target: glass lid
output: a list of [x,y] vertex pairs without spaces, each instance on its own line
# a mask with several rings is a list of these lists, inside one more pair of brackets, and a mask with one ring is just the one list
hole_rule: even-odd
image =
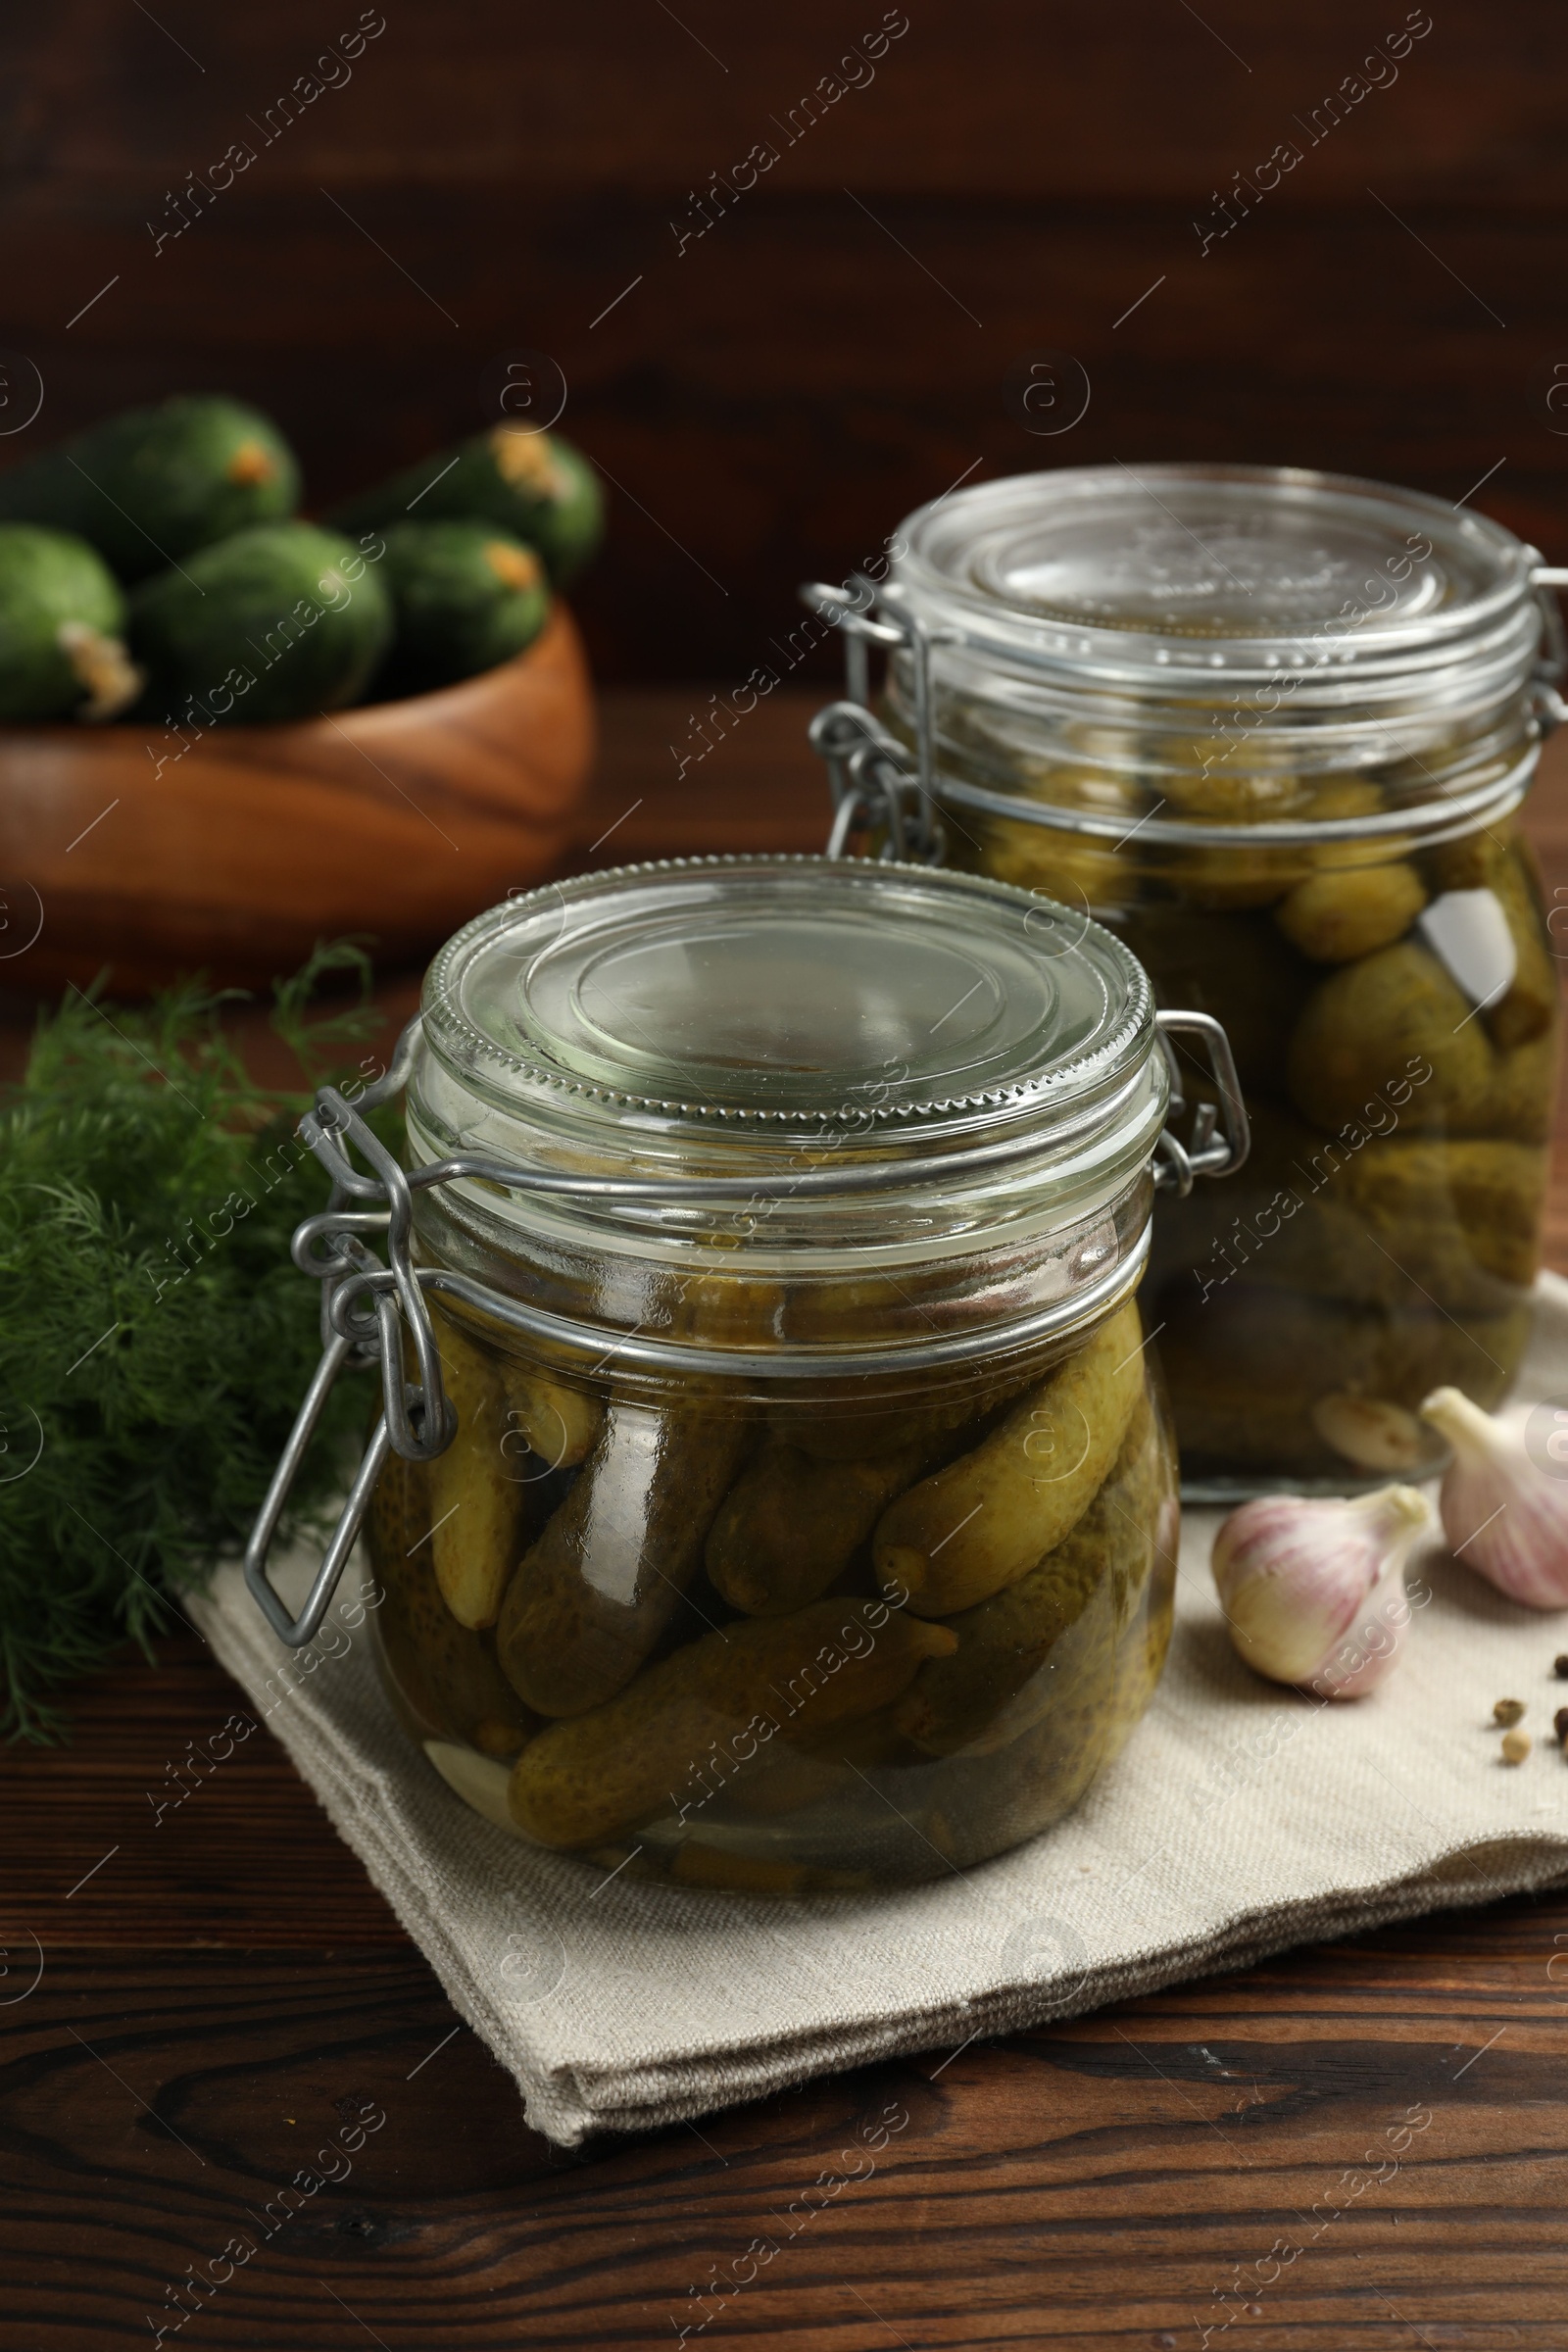
[[943,1130],[1044,1108],[1052,1118],[1099,1099],[1149,1060],[1153,1007],[1144,970],[1119,942],[1073,910],[986,877],[847,859],[779,857],[677,861],[583,875],[488,910],[453,939],[431,966],[423,997],[425,1041],[454,1079],[501,1111],[524,1110],[584,1136],[612,1120],[701,1137],[849,1127],[867,1139],[918,1132],[926,1149]]
[[1499,524],[1437,499],[1370,481],[1294,468],[1229,466],[1110,466],[1046,471],[973,486],[918,511],[902,525],[894,590],[934,632],[1050,664],[1104,662],[1117,671],[1298,667],[1332,637],[1335,660],[1362,669],[1485,643],[1494,659],[1501,639],[1534,645],[1539,629],[1530,574],[1540,558]]

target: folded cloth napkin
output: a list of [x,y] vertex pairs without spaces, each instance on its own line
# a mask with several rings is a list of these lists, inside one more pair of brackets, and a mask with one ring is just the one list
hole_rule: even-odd
[[[1413,1562],[1406,1651],[1391,1680],[1364,1700],[1327,1704],[1262,1682],[1235,1657],[1206,1567],[1218,1513],[1194,1510],[1184,1524],[1171,1659],[1148,1716],[1073,1815],[1053,1831],[985,1866],[898,1892],[785,1900],[643,1885],[528,1845],[464,1804],[395,1720],[370,1657],[365,1598],[347,1591],[309,1652],[280,1646],[228,1566],[192,1613],[434,1968],[454,2005],[518,2080],[530,2124],[559,2143],[678,2121],[887,2054],[954,2047],[1313,1940],[1568,1878],[1568,1771],[1548,1730],[1563,1685],[1553,1680],[1553,1655],[1568,1643],[1561,1620],[1513,1605],[1437,1546]],[[1568,1282],[1544,1276],[1518,1398],[1568,1397]],[[1537,1744],[1522,1767],[1504,1765],[1491,1709],[1499,1696],[1522,1698]],[[302,1592],[309,1561],[280,1562],[279,1584]]]

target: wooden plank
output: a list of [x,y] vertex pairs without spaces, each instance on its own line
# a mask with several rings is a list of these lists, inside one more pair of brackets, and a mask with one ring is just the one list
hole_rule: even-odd
[[[625,0],[604,0],[589,40],[574,17],[527,18],[498,0],[458,0],[437,14],[387,12],[384,30],[339,64],[314,62],[341,41],[308,0],[222,18],[173,0],[157,17],[118,15],[83,43],[72,19],[17,13],[0,47],[16,101],[19,159],[29,191],[114,191],[140,215],[244,139],[258,160],[213,209],[235,208],[256,179],[301,186],[508,186],[533,195],[565,186],[677,196],[744,157],[755,140],[776,139],[795,184],[838,188],[851,160],[867,189],[1152,197],[1180,208],[1297,137],[1314,165],[1302,198],[1361,189],[1369,147],[1404,190],[1465,180],[1478,203],[1561,204],[1568,185],[1551,74],[1560,19],[1547,0],[1519,0],[1506,14],[1455,0],[1413,41],[1396,38],[1414,12],[1398,0],[1372,14],[1353,0],[1325,0],[1299,20],[1220,4],[1200,13],[1135,0],[1119,12],[1037,9],[1024,0],[993,0],[980,11],[940,0],[908,12],[873,0],[851,14],[825,0],[747,15],[697,0],[674,16]],[[803,103],[858,47],[841,81],[858,83],[811,123]],[[1312,150],[1312,115],[1337,91],[1344,115]],[[334,85],[289,109],[277,103],[307,77]],[[907,27],[877,51],[876,28],[904,17]],[[1347,97],[1346,80],[1364,73],[1365,95]],[[349,31],[361,12],[344,6],[336,28]]]
[[514,2086],[445,2005],[416,1955],[312,1949],[83,1956],[51,1950],[42,1984],[12,2017],[0,2110],[8,2193],[0,2227],[12,2340],[33,2352],[97,2352],[181,2308],[169,2290],[182,2278],[201,2341],[258,2352],[354,2346],[492,2348],[760,2335],[788,2348],[982,2345],[1196,2347],[1233,2327],[1272,2352],[1358,2351],[1412,2342],[1494,2347],[1555,2343],[1568,2289],[1568,2082],[1559,1992],[1547,1977],[1568,1911],[1561,1901],[1437,1918],[1176,1990],[1066,2027],[860,2071],[734,2112],[566,2158],[522,2127]]

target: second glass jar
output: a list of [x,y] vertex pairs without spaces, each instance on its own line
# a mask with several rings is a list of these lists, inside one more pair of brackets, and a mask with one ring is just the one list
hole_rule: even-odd
[[1485,518],[1374,483],[1256,467],[1079,468],[977,486],[907,518],[878,614],[904,641],[891,656],[883,715],[916,760],[923,725],[948,861],[1033,889],[1115,930],[1148,967],[1160,1001],[1213,1011],[1232,1037],[1253,1128],[1251,1160],[1233,1184],[1172,1205],[1156,1232],[1146,1312],[1160,1329],[1189,1493],[1217,1499],[1280,1484],[1330,1489],[1429,1466],[1441,1451],[1415,1411],[1431,1388],[1451,1382],[1490,1408],[1506,1393],[1527,1343],[1558,1058],[1558,975],[1533,858],[1516,819],[1545,720],[1559,715],[1556,619],[1539,601],[1537,554]]

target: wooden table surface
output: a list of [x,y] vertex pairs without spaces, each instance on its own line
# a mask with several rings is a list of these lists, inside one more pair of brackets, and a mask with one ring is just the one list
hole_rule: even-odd
[[[258,2352],[499,2352],[505,2348],[758,2340],[784,2352],[1006,2345],[1194,2352],[1224,2335],[1250,2352],[1344,2352],[1411,2346],[1549,2352],[1568,2345],[1568,1893],[1443,1914],[1123,2004],[1071,2024],[874,2067],[686,2126],[567,2157],[524,2127],[515,2086],[449,2007],[431,1972],[270,1740],[248,1740],[160,1821],[148,1793],[222,1728],[237,1692],[192,1634],[162,1642],[156,1669],[127,1660],[81,1690],[72,1747],[0,1756],[0,2346],[7,2352],[86,2352],[157,2339]],[[800,737],[803,701],[776,699],[678,781],[671,753],[705,697],[653,690],[608,696],[602,773],[583,837],[587,863],[702,850],[817,845],[826,798]],[[773,2215],[837,2162],[858,2123],[896,2101],[909,2119],[875,2165],[726,2301],[751,2240],[778,2234]],[[1552,889],[1568,894],[1568,747],[1549,752],[1531,816]],[[346,2173],[267,2237],[257,2217],[334,2135],[355,2148]],[[1548,1256],[1568,1267],[1568,1197],[1560,1142]],[[1374,2153],[1411,2111],[1429,2117],[1391,2167]],[[413,1003],[415,981],[388,977],[389,1020]]]

